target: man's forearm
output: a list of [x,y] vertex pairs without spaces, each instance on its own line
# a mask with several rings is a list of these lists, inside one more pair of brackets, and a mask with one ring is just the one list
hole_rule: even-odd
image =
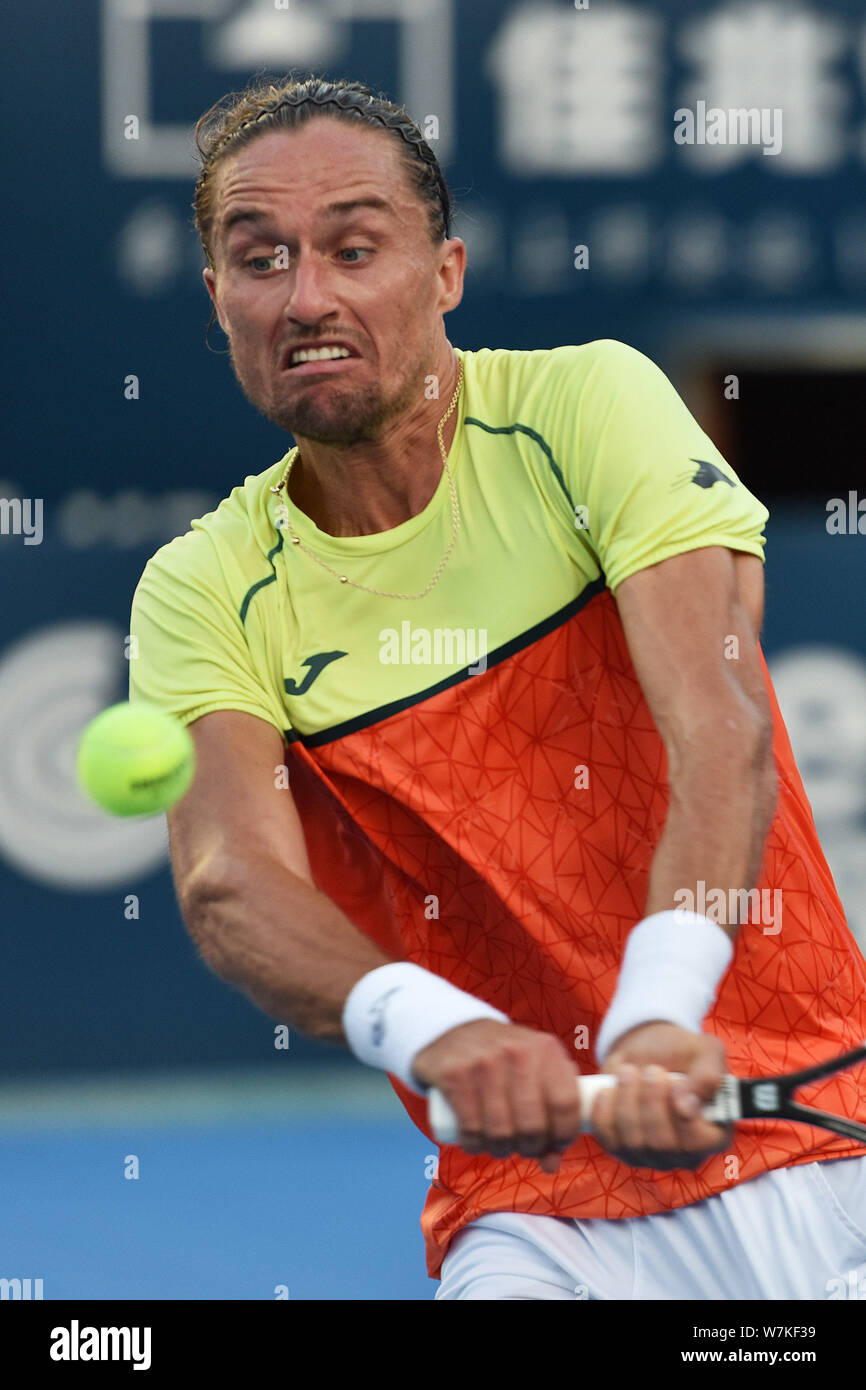
[[[776,778],[769,741],[766,749],[731,739],[697,741],[700,756],[675,761],[666,826],[654,854],[643,917],[628,936],[617,987],[595,1041],[598,1058],[604,1063],[619,1045],[633,1040],[639,1030],[659,1019],[690,1033],[697,1033],[731,959],[731,947],[718,928],[734,939],[740,920],[753,920],[751,891],[757,878],[776,801]],[[684,928],[677,924],[675,908],[685,909]]]
[[192,891],[181,905],[185,922],[204,960],[219,977],[240,987],[255,1004],[272,1017],[291,1024],[306,1035],[320,1040],[345,1042],[341,1024],[342,1011],[350,990],[363,975],[393,960],[368,940],[327,896],[273,860],[245,855],[244,864],[222,883]]
[[[703,747],[679,764],[671,782],[669,807],[665,827],[652,862],[644,916],[688,904],[687,894],[693,894],[694,909],[735,930],[738,919],[739,894],[753,889],[760,870],[766,838],[775,811],[777,782],[772,750],[764,739],[751,754],[745,754],[741,744],[721,739]],[[712,890],[722,890],[703,907]]]

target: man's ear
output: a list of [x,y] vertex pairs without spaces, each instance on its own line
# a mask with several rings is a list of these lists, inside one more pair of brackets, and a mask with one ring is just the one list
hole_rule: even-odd
[[448,312],[459,305],[463,296],[463,287],[466,264],[466,249],[464,241],[458,237],[452,237],[445,242],[442,251],[442,261],[440,267],[440,312]]
[[216,295],[216,282],[215,271],[209,266],[205,266],[202,272],[204,282],[216,310],[218,322],[224,333],[228,336],[228,330],[220,312]]

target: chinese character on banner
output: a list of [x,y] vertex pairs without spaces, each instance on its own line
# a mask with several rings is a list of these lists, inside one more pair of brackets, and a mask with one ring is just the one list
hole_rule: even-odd
[[[734,112],[741,112],[745,129],[745,111],[781,112],[781,136],[778,156],[761,161],[768,169],[793,174],[817,173],[837,165],[845,156],[849,145],[843,117],[851,98],[837,65],[844,52],[845,36],[842,23],[801,4],[778,3],[774,0],[738,0],[720,7],[710,16],[685,24],[677,46],[695,71],[683,93],[686,108],[698,108],[710,119],[713,112],[725,112],[720,128],[735,129]],[[727,138],[720,143],[704,142],[698,139],[683,146],[682,157],[709,171],[719,171],[762,155],[761,143]]]
[[489,68],[500,95],[499,145],[502,162],[508,170],[519,175],[632,174],[652,168],[662,157],[664,136],[662,116],[661,20],[645,9],[623,4],[592,6],[586,10],[566,10],[552,4],[520,3],[508,16],[488,52]]
[[[156,36],[178,20],[194,23],[200,31],[203,65],[218,71],[257,72],[322,71],[342,60],[365,25],[390,23],[396,36],[399,62],[395,92],[423,128],[435,117],[437,156],[447,160],[457,135],[453,105],[453,0],[315,0],[102,0],[102,159],[112,175],[123,178],[189,180],[195,165],[191,128],[200,112],[191,107],[183,121],[168,121],[156,118],[163,94],[161,74],[152,59]],[[134,136],[128,125],[135,118]]]

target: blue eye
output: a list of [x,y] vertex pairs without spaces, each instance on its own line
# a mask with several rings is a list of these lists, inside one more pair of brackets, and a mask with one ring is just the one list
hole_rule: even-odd
[[266,268],[269,268],[269,263],[275,258],[266,256],[258,256],[256,257],[252,257],[245,263],[252,268],[256,268],[256,264],[262,262],[266,262]]
[[[355,247],[349,247],[345,248],[341,248],[340,254],[341,258],[347,254],[359,253],[362,255],[371,253],[369,248]],[[353,261],[346,263],[359,263],[353,260]]]

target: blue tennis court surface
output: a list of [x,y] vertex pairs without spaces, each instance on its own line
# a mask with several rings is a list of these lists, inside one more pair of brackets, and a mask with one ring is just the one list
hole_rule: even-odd
[[[419,1219],[429,1181],[431,1145],[410,1122],[382,1076],[354,1071],[315,1071],[293,1084],[251,1073],[223,1079],[169,1078],[59,1085],[34,1091],[20,1086],[0,1092],[0,1277],[42,1279],[44,1299],[274,1299],[282,1285],[292,1300],[432,1300],[437,1284],[427,1278]],[[139,1177],[126,1178],[137,1158]]]

